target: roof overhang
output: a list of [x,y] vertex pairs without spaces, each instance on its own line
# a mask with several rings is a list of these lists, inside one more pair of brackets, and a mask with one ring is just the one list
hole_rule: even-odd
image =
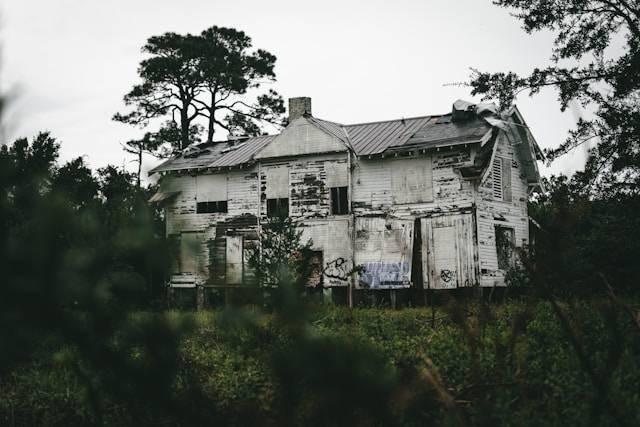
[[177,196],[180,192],[181,191],[157,191],[148,201],[151,203],[161,203],[165,201],[167,201]]

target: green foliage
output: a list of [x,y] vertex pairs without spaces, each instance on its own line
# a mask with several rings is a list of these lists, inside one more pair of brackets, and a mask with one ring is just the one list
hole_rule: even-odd
[[134,125],[146,127],[152,120],[172,117],[159,131],[147,133],[142,139],[127,142],[126,150],[140,157],[143,152],[166,155],[178,151],[199,140],[202,127],[196,123],[201,117],[207,124],[206,142],[211,144],[216,130],[221,128],[233,134],[259,135],[263,124],[270,123],[277,126],[281,124],[284,105],[282,97],[271,89],[262,93],[258,92],[266,82],[275,81],[274,68],[276,57],[268,52],[260,49],[251,52],[252,41],[244,32],[229,28],[214,26],[203,31],[200,35],[167,33],[149,38],[142,50],[149,56],[140,63],[138,72],[142,82],[134,86],[124,98],[125,105],[133,107],[131,112],[114,115],[114,120]]
[[640,270],[636,260],[640,255],[640,220],[636,214],[640,208],[640,199],[636,196],[623,195],[594,197],[581,184],[580,180],[559,176],[545,180],[546,192],[537,196],[529,205],[529,211],[536,224],[532,226],[535,238],[534,251],[527,255],[528,263],[534,270],[540,281],[549,284],[553,293],[564,295],[598,295],[605,290],[604,276],[618,292],[635,293],[640,276]]
[[[42,380],[42,387],[53,387],[56,381],[70,377],[77,393],[71,397],[67,391],[56,396],[61,412],[51,413],[53,423],[61,416],[77,417],[83,423],[101,423],[105,416],[104,400],[126,406],[131,419],[144,417],[149,408],[145,399],[150,399],[165,412],[174,410],[177,405],[171,397],[171,385],[177,373],[177,339],[188,324],[182,321],[177,324],[170,324],[163,314],[148,316],[142,321],[133,322],[127,312],[132,307],[144,307],[162,289],[169,257],[156,214],[146,203],[148,193],[136,186],[132,175],[111,166],[101,169],[95,177],[80,158],[58,167],[57,163],[59,144],[48,133],[41,133],[30,143],[24,138],[0,151],[3,172],[0,176],[0,267],[3,272],[0,305],[0,340],[4,349],[0,354],[0,382],[15,378],[17,366],[54,355],[56,370],[63,364],[61,371]],[[77,405],[71,413],[65,411],[72,405]]]
[[[549,161],[591,140],[598,144],[592,149],[584,172],[579,175],[583,185],[598,183],[595,189],[601,193],[637,193],[640,187],[638,167],[640,163],[640,70],[640,6],[636,0],[538,0],[534,1],[514,0],[495,0],[494,4],[512,10],[515,17],[521,21],[526,32],[551,31],[555,36],[551,59],[554,65],[544,68],[536,68],[527,76],[522,77],[513,72],[488,73],[474,70],[470,84],[473,94],[483,95],[483,99],[496,99],[504,109],[511,104],[518,93],[528,90],[531,96],[548,86],[558,90],[561,107],[563,111],[573,102],[594,107],[595,119],[580,119],[563,144],[547,152]],[[611,42],[624,38],[622,52],[618,55]]]
[[[254,309],[199,313],[195,318],[196,327],[179,341],[178,374],[174,383],[154,385],[171,388],[175,401],[197,399],[190,409],[190,420],[168,412],[146,420],[187,426],[193,420],[219,421],[227,425],[337,425],[417,425],[434,424],[477,425],[619,425],[619,421],[633,426],[640,421],[638,382],[640,378],[640,334],[629,317],[619,312],[612,321],[609,301],[561,303],[593,366],[607,378],[608,398],[615,406],[608,408],[602,394],[588,379],[550,303],[514,302],[490,308],[457,302],[438,312],[436,329],[430,328],[430,309],[409,309],[401,311],[371,309],[317,308],[308,311],[304,329],[287,329],[279,313],[263,314]],[[92,419],[85,409],[83,386],[69,366],[76,353],[70,348],[51,343],[31,361],[4,378],[0,393],[0,416],[4,422],[15,421],[17,425],[62,424]],[[112,398],[104,402],[105,422],[131,424],[135,418],[131,405]],[[138,312],[133,318],[141,326],[155,321],[155,314]],[[180,321],[181,313],[169,313],[163,316],[173,325]],[[612,363],[611,348],[619,349],[616,363]]]
[[281,215],[264,222],[260,235],[260,246],[253,251],[248,261],[250,266],[255,272],[258,284],[270,288],[276,288],[282,285],[290,284],[297,294],[301,294],[304,290],[311,272],[311,265],[310,261],[312,254],[312,241],[302,242],[302,229],[296,226],[295,222],[288,216]]

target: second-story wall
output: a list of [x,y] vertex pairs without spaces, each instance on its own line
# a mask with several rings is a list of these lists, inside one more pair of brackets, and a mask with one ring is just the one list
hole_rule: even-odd
[[358,159],[353,174],[353,202],[354,212],[359,215],[376,214],[389,214],[397,216],[412,216],[430,213],[456,211],[463,206],[471,206],[473,199],[473,182],[463,180],[457,169],[471,161],[472,147],[459,149],[435,151],[408,158],[390,158]]

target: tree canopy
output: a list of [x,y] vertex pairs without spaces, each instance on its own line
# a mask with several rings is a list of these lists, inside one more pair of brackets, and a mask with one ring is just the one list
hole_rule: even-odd
[[[198,121],[206,124],[206,142],[212,142],[216,131],[221,129],[232,134],[258,135],[263,132],[263,126],[268,123],[279,127],[285,110],[282,97],[273,89],[263,90],[265,84],[275,81],[275,55],[261,49],[252,50],[252,39],[243,32],[230,28],[214,26],[205,30],[199,35],[167,33],[149,38],[142,51],[149,56],[141,61],[138,71],[141,82],[135,85],[124,97],[125,106],[131,107],[130,112],[114,114],[114,120],[143,127],[147,126],[156,119],[165,119],[159,129],[128,145],[135,153],[148,152],[160,156],[167,156],[174,150],[181,150],[193,143],[198,141],[203,130]],[[169,146],[170,150],[160,150],[160,145]]]
[[[602,193],[612,192],[637,193],[640,189],[640,3],[634,0],[494,0],[495,5],[513,10],[513,16],[522,22],[524,30],[528,33],[547,30],[555,34],[550,66],[533,69],[529,75],[521,76],[513,72],[501,72],[493,73],[474,70],[470,83],[473,95],[480,94],[485,99],[497,99],[502,107],[510,105],[518,94],[525,91],[534,96],[547,86],[558,89],[561,110],[565,110],[572,101],[594,110],[594,119],[580,119],[561,146],[545,151],[550,161],[589,141],[597,142],[590,154],[584,171],[575,176],[579,181]],[[623,47],[619,53],[614,46],[621,39]]]

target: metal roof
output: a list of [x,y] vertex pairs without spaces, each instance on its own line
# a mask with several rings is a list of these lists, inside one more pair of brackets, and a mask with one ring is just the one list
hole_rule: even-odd
[[376,122],[348,125],[344,126],[346,132],[353,148],[357,155],[367,155],[381,153],[390,147],[404,144],[413,134],[427,124],[433,118],[430,116]]
[[[395,151],[405,146],[436,147],[458,143],[479,141],[492,127],[482,115],[472,114],[463,120],[452,121],[452,114],[445,114],[347,125],[320,119],[307,115],[307,120],[325,132],[339,139],[354,151],[357,156],[379,154],[389,150]],[[187,169],[231,167],[251,162],[259,151],[279,135],[269,135],[249,138],[241,142],[234,143],[227,141],[218,142],[208,145],[202,144],[190,147],[178,156],[165,162],[153,169],[149,173]]]
[[277,135],[268,135],[264,136],[252,137],[240,142],[221,141],[208,145],[204,144],[196,145],[191,152],[185,151],[181,154],[164,162],[158,166],[150,170],[149,174],[159,172],[216,167],[232,167],[247,163],[252,160],[254,155],[269,143]]

